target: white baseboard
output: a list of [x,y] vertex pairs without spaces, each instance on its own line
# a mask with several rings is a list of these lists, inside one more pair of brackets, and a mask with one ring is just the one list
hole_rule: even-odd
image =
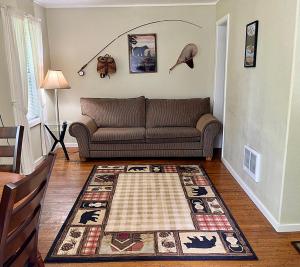
[[279,228],[275,230],[278,232],[299,232],[300,230],[300,224],[280,224],[278,227]]
[[[75,143],[65,143],[66,148],[70,148],[74,147],[77,148],[78,146],[77,142],[73,142]],[[58,144],[57,145],[54,151],[55,151],[59,148],[61,148],[61,146],[62,145]]]
[[248,186],[237,173],[232,167],[227,160],[223,157],[222,156],[222,161],[225,166],[231,174],[247,194],[249,197],[270,223],[277,232],[289,232],[300,231],[300,224],[280,224],[278,221],[271,213],[268,209]]
[[41,156],[41,157],[35,160],[34,163],[34,169],[37,168],[38,164],[39,166],[45,158],[45,156]]
[[65,146],[68,147],[78,147],[78,143],[76,142],[72,143],[65,143]]

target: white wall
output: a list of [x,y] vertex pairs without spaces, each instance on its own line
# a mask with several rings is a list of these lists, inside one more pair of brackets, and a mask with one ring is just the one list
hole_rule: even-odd
[[[283,1],[279,0],[242,0],[238,1],[232,0],[221,0],[217,5],[217,20],[230,12],[230,29],[226,110],[226,118],[224,152],[224,158],[227,164],[241,180],[240,181],[264,211],[271,221],[278,223],[280,219],[280,210],[284,170],[284,158],[285,154],[290,91],[296,15],[296,0]],[[249,69],[243,67],[245,39],[245,28],[248,23],[259,19],[258,53],[257,58],[257,67]],[[262,154],[261,173],[261,182],[255,183],[243,170],[243,147],[247,144]]]
[[[300,131],[300,75],[299,77],[300,69],[300,1],[298,1],[298,13],[297,17],[296,42],[294,58],[293,82],[291,86],[290,107],[287,142],[286,161],[285,175],[284,177],[281,216],[280,220],[282,224],[300,225],[300,160],[300,145],[299,141]],[[298,225],[298,231],[300,228]]]
[[[47,9],[47,18],[51,56],[51,65],[53,69],[62,69],[72,88],[71,90],[63,90],[60,94],[60,107],[62,120],[74,121],[80,114],[80,106],[79,101],[80,97],[134,97],[142,95],[152,98],[180,98],[213,96],[214,70],[215,22],[215,6],[191,6],[189,7],[139,7],[117,8],[89,8],[67,9]],[[166,23],[153,25],[134,31],[134,33],[157,33],[158,72],[150,74],[129,74],[128,61],[128,50],[127,35],[121,38],[101,54],[109,53],[115,58],[117,66],[117,73],[106,79],[100,79],[96,71],[96,65],[97,61],[93,61],[88,67],[86,76],[80,78],[77,73],[81,66],[116,36],[132,27],[151,21],[163,19],[183,19],[191,21],[202,26],[201,30],[186,24],[176,23]],[[194,61],[196,67],[192,70],[185,65],[179,65],[169,76],[169,69],[176,61],[183,47],[189,43],[195,43],[200,50]],[[73,141],[67,137],[68,142]]]

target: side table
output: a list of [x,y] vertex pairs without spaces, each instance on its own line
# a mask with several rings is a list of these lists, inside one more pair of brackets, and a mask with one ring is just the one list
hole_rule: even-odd
[[58,124],[45,124],[45,127],[53,139],[54,141],[54,143],[51,149],[51,153],[53,151],[58,143],[60,143],[63,149],[65,156],[66,159],[69,160],[69,158],[67,150],[64,143],[64,140],[67,127],[67,122],[63,122],[62,126]]

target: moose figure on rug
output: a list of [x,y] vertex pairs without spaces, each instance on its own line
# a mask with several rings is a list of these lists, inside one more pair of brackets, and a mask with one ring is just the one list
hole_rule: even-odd
[[190,243],[184,243],[187,248],[202,248],[206,249],[214,247],[217,239],[216,239],[215,235],[214,237],[213,235],[211,240],[208,240],[206,236],[201,236],[202,240],[201,241],[198,237],[194,236],[195,237],[186,237],[192,242]]
[[208,194],[208,190],[207,192],[206,188],[202,187],[197,187],[199,188],[193,188],[192,191],[193,195],[197,196],[201,196],[206,195]]

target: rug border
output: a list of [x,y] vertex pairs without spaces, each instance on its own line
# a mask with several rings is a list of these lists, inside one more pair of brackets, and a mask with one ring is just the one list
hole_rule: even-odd
[[74,203],[65,220],[55,238],[44,260],[45,263],[50,262],[49,260],[53,251],[55,248],[56,244],[59,240],[62,233],[74,211],[77,205],[77,204],[80,200],[80,198],[83,193],[84,192],[87,185],[90,180],[90,179],[96,170],[96,166],[95,164],[90,172],[88,177],[83,186]]
[[227,211],[231,219],[235,223],[235,227],[239,230],[240,234],[243,238],[248,247],[255,258],[257,261],[258,259],[258,258],[256,254],[253,250],[252,247],[248,241],[248,240],[245,236],[243,231],[241,229],[239,225],[234,217],[231,212],[223,198],[213,183],[210,177],[207,173],[204,167],[200,164],[202,171],[203,169],[205,174],[209,179],[210,181],[213,186],[213,188],[221,200]]
[[[80,263],[103,262],[119,262],[142,261],[174,261],[178,260],[183,261],[213,261],[217,260],[236,261],[251,261],[258,260],[257,254],[253,251],[252,247],[248,241],[240,227],[234,218],[231,212],[228,208],[222,197],[216,188],[206,171],[202,164],[194,164],[201,168],[204,172],[204,174],[208,177],[213,189],[218,195],[226,209],[231,219],[235,224],[236,228],[238,229],[246,244],[250,250],[253,255],[251,256],[188,256],[143,256],[109,257],[92,257],[88,258],[78,257],[63,257],[63,258],[51,256],[62,233],[74,211],[86,187],[92,176],[95,172],[98,165],[94,165],[88,177],[76,199],[74,204],[56,236],[44,260],[45,263]],[[177,166],[181,164],[179,164],[171,164]],[[169,165],[167,164],[157,164],[160,165]],[[146,165],[152,165],[150,164],[143,164]]]
[[300,254],[300,251],[298,246],[296,245],[299,244],[300,244],[300,241],[292,241],[291,243],[292,245],[299,254]]

